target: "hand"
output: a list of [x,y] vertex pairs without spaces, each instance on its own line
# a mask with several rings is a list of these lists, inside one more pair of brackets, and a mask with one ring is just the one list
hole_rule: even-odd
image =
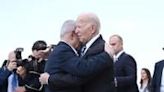
[[26,90],[24,86],[21,86],[16,88],[16,92],[26,92]]
[[7,66],[7,69],[10,71],[12,71],[17,68],[17,63],[16,62],[8,61],[9,62]]
[[114,53],[114,49],[111,47],[113,46],[111,46],[106,43],[105,44],[104,49],[113,59]]
[[51,45],[49,46],[44,50],[40,50],[40,52],[48,54],[46,53],[49,53],[51,50],[52,46]]
[[44,50],[39,50],[38,52],[40,57],[43,59],[47,59],[48,55],[50,54],[51,48],[48,48]]
[[42,73],[39,78],[40,83],[43,84],[48,84],[48,80],[50,75],[49,74],[45,72],[46,73]]
[[43,58],[39,58],[37,62],[39,62],[39,63],[43,61],[44,59]]

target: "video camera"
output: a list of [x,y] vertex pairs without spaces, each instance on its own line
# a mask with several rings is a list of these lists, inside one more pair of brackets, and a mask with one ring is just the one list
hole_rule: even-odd
[[21,48],[16,48],[14,52],[16,54],[16,58],[17,66],[23,65],[22,64],[22,53],[24,49],[20,47]]

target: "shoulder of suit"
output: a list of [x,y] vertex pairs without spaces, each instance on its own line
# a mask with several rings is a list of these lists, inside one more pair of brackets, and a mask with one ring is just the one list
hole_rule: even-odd
[[155,63],[158,64],[164,63],[164,60],[161,60],[157,62]]
[[135,61],[134,57],[131,55],[124,52],[119,56],[126,59],[126,58],[133,59],[131,60]]
[[133,56],[125,52],[124,52],[121,54],[127,57],[133,58]]
[[60,41],[55,48],[58,48],[56,49],[65,47],[66,49],[66,47],[71,48],[66,42],[62,41]]

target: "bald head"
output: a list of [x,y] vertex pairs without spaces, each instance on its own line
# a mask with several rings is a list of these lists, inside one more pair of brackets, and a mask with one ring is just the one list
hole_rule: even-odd
[[14,51],[11,51],[8,56],[8,60],[11,61],[16,61],[16,55]]
[[75,32],[76,32],[81,42],[85,44],[86,43],[89,41],[95,36],[99,33],[100,27],[100,23],[99,19],[96,14],[92,13],[84,13],[80,14],[77,18],[76,23],[76,27],[77,27]]

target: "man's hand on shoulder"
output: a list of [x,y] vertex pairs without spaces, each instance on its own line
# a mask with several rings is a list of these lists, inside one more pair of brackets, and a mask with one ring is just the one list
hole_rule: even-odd
[[105,43],[104,49],[113,59],[114,54],[114,50],[109,44]]
[[48,84],[48,80],[50,75],[46,72],[44,73],[42,73],[39,78],[40,83],[43,84]]

